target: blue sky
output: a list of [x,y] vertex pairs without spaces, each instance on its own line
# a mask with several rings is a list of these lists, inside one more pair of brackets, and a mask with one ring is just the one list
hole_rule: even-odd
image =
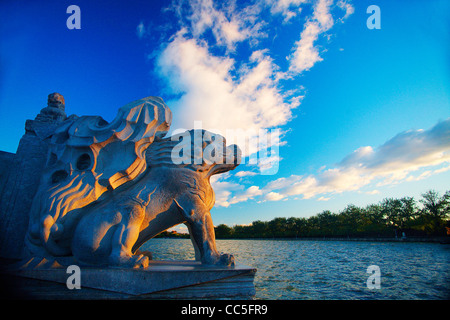
[[[349,203],[363,206],[389,197],[418,196],[431,187],[442,193],[450,188],[450,67],[449,51],[450,2],[445,0],[418,1],[283,0],[225,1],[198,0],[192,1],[2,1],[0,8],[0,129],[0,150],[15,152],[27,119],[33,119],[46,102],[48,93],[59,92],[65,96],[67,114],[98,115],[112,121],[121,105],[150,95],[161,96],[174,112],[173,128],[194,128],[194,121],[201,121],[203,128],[216,130],[263,129],[279,132],[272,148],[278,148],[275,175],[261,174],[261,163],[250,165],[246,161],[231,173],[218,176],[213,180],[217,201],[212,213],[215,224],[247,224],[256,220],[269,220],[275,217],[309,216],[325,210],[340,211]],[[66,8],[74,3],[81,8],[81,30],[68,30]],[[374,3],[381,9],[381,29],[368,29],[366,8]]]

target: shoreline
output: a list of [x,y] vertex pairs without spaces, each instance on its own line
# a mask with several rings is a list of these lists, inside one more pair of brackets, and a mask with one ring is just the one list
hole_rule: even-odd
[[[299,241],[351,241],[374,242],[416,242],[431,243],[450,244],[450,237],[432,237],[428,238],[424,237],[417,237],[395,238],[347,238],[325,237],[302,237],[294,238],[290,237],[268,238],[247,238],[216,238],[216,240],[262,240]],[[161,239],[190,239],[187,237],[158,237]]]

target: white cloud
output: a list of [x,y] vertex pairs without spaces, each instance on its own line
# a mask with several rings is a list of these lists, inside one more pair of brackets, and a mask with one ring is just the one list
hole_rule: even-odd
[[340,0],[339,2],[338,0],[337,6],[344,10],[345,11],[345,15],[341,18],[340,19],[341,23],[342,22],[346,19],[352,14],[354,13],[354,8],[351,4],[346,1],[342,0]]
[[240,171],[236,173],[235,176],[241,178],[243,177],[256,176],[258,173],[251,171]]
[[296,73],[301,73],[306,70],[308,70],[318,62],[323,60],[319,55],[318,48],[313,45],[317,41],[320,34],[330,29],[333,24],[333,19],[329,11],[330,7],[333,2],[332,0],[319,0],[315,5],[313,17],[305,23],[304,28],[301,34],[300,40],[296,42],[294,52],[289,59],[290,61],[290,71]]
[[449,166],[438,169],[433,172],[435,174],[442,173],[450,170],[450,164]]
[[406,181],[419,181],[425,179],[429,177],[433,174],[433,171],[429,170],[423,172],[418,176],[416,177],[411,175],[406,178]]
[[[304,88],[296,82],[295,89],[285,90],[279,82],[293,79],[296,75],[311,68],[316,62],[322,60],[316,42],[320,35],[333,28],[334,19],[331,13],[333,0],[308,1],[304,0],[256,0],[250,4],[243,5],[234,1],[192,0],[175,0],[169,10],[176,14],[178,31],[170,37],[155,56],[157,74],[167,81],[167,91],[174,94],[174,99],[166,101],[177,114],[172,125],[172,130],[193,128],[200,120],[202,128],[224,135],[228,142],[240,145],[245,157],[270,148],[269,157],[258,162],[257,167],[262,173],[275,173],[281,160],[278,151],[270,149],[287,143],[281,140],[286,130],[279,130],[265,146],[254,145],[260,130],[278,128],[287,124],[293,117],[292,110],[300,105]],[[217,206],[225,206],[262,196],[271,201],[285,199],[291,195],[301,194],[305,197],[313,197],[321,184],[338,185],[343,178],[331,170],[323,173],[320,178],[312,176],[303,178],[290,185],[290,189],[279,193],[255,186],[249,188],[221,179],[213,181]],[[294,45],[288,66],[282,70],[272,57],[271,48],[258,48],[259,41],[269,35],[277,36],[269,23],[260,18],[270,10],[269,20],[284,18],[285,23],[302,12],[304,6],[311,6],[313,12],[306,20],[299,39]],[[249,47],[248,56],[235,55],[237,46],[245,41]],[[353,12],[349,3],[342,0],[335,7],[345,11],[345,18]],[[246,145],[227,133],[232,129],[234,133],[240,132],[251,141]],[[142,21],[137,28],[138,37],[143,38],[147,32]],[[236,177],[251,176],[251,172],[237,173]],[[321,187],[325,192],[327,188]]]
[[300,6],[303,4],[308,2],[308,0],[265,0],[265,3],[271,8],[271,12],[274,14],[280,13],[281,14],[285,17],[283,22],[287,22],[301,12],[302,8]]
[[227,181],[230,177],[230,173],[229,172],[219,175],[214,175],[210,178],[210,182],[215,194],[215,207],[227,207],[230,205],[230,201],[233,192],[242,192],[244,186],[233,182]]
[[[237,1],[177,0],[172,8],[179,20],[177,33],[170,38],[157,55],[157,70],[162,77],[167,80],[168,90],[177,96],[167,103],[177,112],[172,128],[193,128],[195,121],[202,121],[203,128],[222,134],[228,139],[227,130],[233,129],[246,131],[250,139],[262,129],[275,128],[286,125],[293,117],[292,110],[300,105],[303,87],[296,83],[298,90],[286,91],[281,84],[312,68],[317,62],[322,61],[319,39],[327,35],[336,22],[342,22],[355,12],[349,0],[319,0],[315,1],[293,0],[256,0],[251,4],[237,9]],[[410,180],[424,179],[429,176],[446,171],[450,167],[434,168],[450,162],[449,147],[449,119],[428,130],[414,130],[402,133],[376,148],[365,146],[354,151],[333,168],[322,167],[317,174],[296,175],[280,178],[268,183],[262,188],[254,185],[249,187],[229,181],[231,175],[222,175],[220,179],[212,179],[218,207],[258,198],[268,201],[278,201],[298,196],[325,201],[329,199],[329,195],[349,191],[358,191],[365,186],[372,186],[372,194],[378,192],[374,187]],[[258,48],[258,41],[273,34],[269,23],[260,18],[264,9],[273,15],[267,19],[283,18],[285,22],[297,21],[297,14],[310,11],[302,10],[307,6],[312,6],[312,15],[304,16],[305,20],[299,39],[293,44],[287,66],[283,69],[273,60],[271,48]],[[280,163],[279,153],[274,153],[272,158],[258,164],[261,168],[273,166],[273,162]],[[237,46],[246,42],[248,57],[234,54]],[[271,144],[278,146],[284,144],[282,130]],[[253,171],[243,171],[236,174],[238,178],[254,176]],[[146,34],[142,21],[137,28],[137,33],[140,38]],[[252,145],[249,151],[243,150],[247,156],[259,150]]]
[[284,195],[274,192],[270,192],[266,194],[264,198],[269,201],[278,201],[284,199],[285,197]]
[[142,39],[144,36],[146,32],[145,29],[144,23],[141,21],[137,27],[136,29],[136,33],[139,39]]
[[365,192],[365,194],[372,195],[380,194],[380,191],[375,189],[374,190]]
[[176,231],[177,233],[184,234],[188,234],[189,232],[187,226],[184,224],[180,224],[167,230],[169,232]]
[[[227,131],[237,132],[241,130],[247,131],[247,136],[251,139],[258,135],[261,129],[278,127],[287,123],[292,117],[291,110],[299,105],[299,100],[285,102],[285,97],[277,86],[277,82],[274,78],[274,71],[276,67],[270,58],[260,51],[253,53],[252,60],[253,66],[246,66],[240,70],[241,75],[239,79],[233,78],[232,73],[235,66],[235,59],[216,56],[210,53],[206,44],[198,40],[185,37],[185,32],[181,30],[161,53],[158,62],[159,72],[167,81],[172,90],[182,94],[180,98],[170,102],[171,107],[177,110],[178,115],[171,128],[193,128],[195,121],[201,121],[202,128],[224,135],[228,141]],[[279,144],[279,137],[273,138]]]
[[257,196],[261,196],[262,194],[262,190],[257,186],[251,186],[243,192],[236,195],[229,200],[229,204],[233,204],[246,201],[254,198]]
[[267,36],[260,30],[263,23],[258,19],[261,9],[259,3],[247,5],[244,9],[237,10],[235,1],[192,0],[175,0],[172,5],[172,10],[177,13],[178,22],[181,27],[189,30],[193,38],[200,39],[207,31],[211,31],[218,46],[226,47],[228,51],[233,51],[235,47],[236,43],[253,38],[253,39]]
[[244,40],[247,36],[247,30],[242,26],[240,21],[234,18],[233,16],[229,18],[226,16],[224,11],[220,11],[216,9],[212,0],[192,0],[188,2],[191,7],[192,13],[189,19],[191,21],[191,25],[194,37],[198,37],[203,34],[206,30],[211,29],[218,44],[227,46],[231,50],[235,43]]
[[261,188],[253,186],[245,190],[244,186],[240,185],[234,186],[234,191],[227,195],[227,199],[232,199],[232,201],[227,201],[228,205],[252,199],[259,197],[265,201],[279,201],[300,196],[304,199],[311,199],[315,197],[317,201],[327,201],[331,199],[331,195],[345,192],[354,191],[371,195],[380,194],[379,190],[364,191],[360,190],[366,186],[370,187],[388,185],[425,179],[433,175],[445,172],[450,170],[450,118],[437,124],[429,130],[412,130],[400,133],[377,148],[367,146],[359,148],[347,156],[333,168],[326,169],[323,165],[317,174],[301,175],[291,175],[287,177],[282,177],[267,183],[265,187]]
[[[320,34],[330,29],[334,21],[330,11],[333,0],[320,0],[313,2],[302,0],[259,0],[243,6],[234,1],[190,0],[178,0],[173,2],[172,9],[178,19],[179,31],[170,38],[157,57],[156,71],[168,82],[167,91],[177,94],[176,98],[166,102],[178,113],[172,125],[173,130],[180,128],[186,129],[195,127],[195,121],[201,121],[202,128],[224,135],[229,140],[228,130],[245,130],[247,138],[253,142],[261,129],[278,128],[287,124],[293,117],[292,110],[300,105],[304,88],[296,83],[296,89],[285,90],[279,80],[289,80],[302,71],[310,68],[321,59],[318,51],[314,44]],[[313,6],[313,14],[308,18],[300,39],[295,46],[290,65],[283,70],[272,60],[270,48],[257,48],[258,40],[268,36],[271,30],[269,23],[261,19],[262,12],[269,9],[274,18],[281,13],[286,19],[301,11],[303,6]],[[259,169],[267,172],[275,172],[274,167],[281,159],[276,153],[271,158],[259,163]],[[242,142],[230,141],[241,146],[245,158],[264,148],[258,145],[242,146]],[[233,54],[237,44],[247,42],[251,49],[247,56]],[[279,136],[266,147],[283,145],[286,141],[281,141],[283,131],[279,131]],[[346,2],[342,2],[340,9],[350,10]],[[225,52],[216,47],[226,47]],[[139,25],[137,30],[143,30],[143,26]]]
[[[364,186],[374,183],[378,186],[393,184],[408,181],[415,181],[427,178],[433,174],[441,173],[450,170],[448,166],[435,170],[429,169],[423,172],[417,177],[412,175],[415,171],[435,166],[450,164],[450,118],[427,130],[410,130],[399,134],[377,148],[367,147],[362,147],[356,150],[343,159],[335,168],[324,170],[315,175],[301,176],[295,175],[285,178],[280,178],[269,183],[263,189],[267,194],[275,190],[280,194],[286,196],[302,195],[305,200],[318,195],[322,195],[318,200],[324,200],[323,194],[333,194],[358,190]],[[379,190],[373,190],[370,194],[376,194]]]
[[[332,28],[334,24],[334,20],[331,11],[331,7],[333,4],[333,0],[319,0],[315,3],[313,17],[309,19],[305,24],[299,40],[295,44],[294,51],[289,58],[290,64],[289,71],[294,74],[301,73],[310,69],[318,62],[323,60],[319,54],[319,48],[315,45],[320,35],[326,32]],[[344,1],[338,1],[338,7],[345,11],[344,17],[340,18],[341,22],[353,13],[354,9],[350,4]]]

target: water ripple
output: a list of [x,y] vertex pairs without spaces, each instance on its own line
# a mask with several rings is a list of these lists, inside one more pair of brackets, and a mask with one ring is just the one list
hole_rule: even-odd
[[[219,251],[234,253],[236,260],[240,263],[254,267],[258,270],[255,279],[256,299],[336,299],[400,299],[404,300],[417,299],[450,299],[450,246],[430,243],[396,243],[337,241],[256,240],[216,240]],[[189,239],[164,239],[158,238],[148,241],[141,249],[153,252],[154,259],[165,260],[194,259],[194,250]],[[370,274],[366,273],[369,265],[378,265],[381,272],[381,289],[368,289],[366,283]]]

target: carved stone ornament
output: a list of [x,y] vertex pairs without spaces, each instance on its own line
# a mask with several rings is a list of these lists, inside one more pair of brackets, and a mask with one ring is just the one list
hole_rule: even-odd
[[[195,251],[196,259],[205,264],[234,265],[234,257],[229,254],[219,254],[216,248],[213,224],[210,213],[215,201],[214,192],[209,181],[211,175],[233,170],[240,162],[240,152],[236,145],[226,147],[225,138],[203,130],[191,130],[175,136],[164,138],[170,128],[172,113],[160,97],[148,97],[122,106],[113,122],[109,123],[98,116],[69,117],[57,127],[50,139],[47,160],[31,207],[29,224],[25,240],[27,259],[70,259],[79,265],[96,266],[148,267],[149,258],[135,252],[143,243],[165,230],[182,223],[187,225]],[[64,98],[60,96],[49,96],[49,105],[43,116],[56,117],[64,110]]]

